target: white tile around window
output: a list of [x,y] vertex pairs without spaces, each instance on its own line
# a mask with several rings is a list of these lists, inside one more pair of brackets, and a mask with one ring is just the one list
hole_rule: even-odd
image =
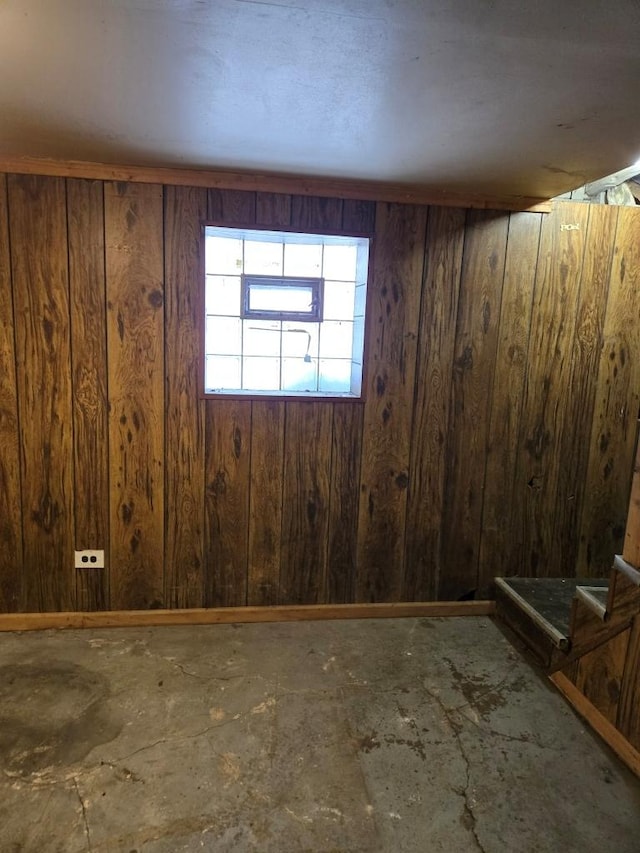
[[322,245],[287,244],[284,248],[284,276],[320,277],[322,268]]
[[356,281],[356,273],[357,247],[353,245],[325,245],[323,255],[323,275],[325,279],[333,279],[345,281]]
[[211,316],[207,318],[206,325],[207,352],[214,354],[227,355],[238,355],[242,354],[241,322],[238,318]]
[[280,358],[256,356],[258,357],[245,357],[243,360],[243,388],[259,391],[267,391],[280,388]]
[[241,278],[238,276],[206,275],[206,310],[207,314],[238,316],[240,311],[241,287]]
[[213,274],[238,274],[242,272],[243,262],[243,240],[221,237],[206,237],[206,243],[205,256],[206,272]]
[[252,356],[256,355],[277,357],[281,356],[281,322],[249,319],[243,321],[243,354]]
[[324,303],[323,320],[351,320],[354,315],[355,285],[354,281],[335,281],[325,280],[324,285]]
[[283,244],[279,242],[255,242],[245,241],[244,252],[244,262],[243,273],[253,275],[283,275]]

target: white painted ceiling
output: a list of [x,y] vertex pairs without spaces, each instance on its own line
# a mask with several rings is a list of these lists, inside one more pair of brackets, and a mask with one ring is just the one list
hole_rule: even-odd
[[631,0],[219,0],[0,0],[0,157],[25,156],[125,164],[223,168],[397,182],[441,190],[549,197],[620,169],[640,158],[639,53],[640,2]]

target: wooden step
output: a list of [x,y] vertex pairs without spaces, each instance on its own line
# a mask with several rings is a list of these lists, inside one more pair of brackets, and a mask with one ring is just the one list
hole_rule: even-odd
[[609,582],[605,579],[569,578],[495,578],[497,614],[525,643],[540,665],[547,669],[553,669],[564,660],[570,648],[570,621],[572,610],[572,602],[578,585],[585,588],[595,596],[594,587],[606,589]]
[[640,571],[625,560],[619,555],[615,555],[612,572],[612,581],[610,585],[607,606],[608,617],[616,616],[622,618],[635,615],[640,608]]

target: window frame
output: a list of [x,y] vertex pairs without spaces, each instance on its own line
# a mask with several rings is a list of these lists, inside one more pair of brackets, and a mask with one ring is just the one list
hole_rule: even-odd
[[[204,400],[222,400],[276,402],[292,402],[365,404],[367,398],[369,367],[367,356],[372,307],[372,287],[375,252],[375,236],[373,231],[343,229],[283,226],[278,224],[250,223],[207,218],[200,222],[198,302],[198,326],[199,334],[198,357],[198,398]],[[368,258],[362,356],[362,372],[360,394],[304,392],[262,391],[241,391],[233,390],[214,392],[205,390],[206,322],[206,285],[205,240],[206,229],[210,227],[232,229],[240,231],[261,231],[349,238],[368,240]]]
[[[284,322],[323,322],[324,292],[324,279],[307,277],[291,276],[273,276],[242,273],[241,278],[241,319],[270,320],[280,320]],[[307,313],[291,311],[274,311],[249,308],[249,287],[248,282],[254,282],[259,285],[272,283],[283,288],[299,286],[308,286],[312,291],[312,304],[313,310]]]

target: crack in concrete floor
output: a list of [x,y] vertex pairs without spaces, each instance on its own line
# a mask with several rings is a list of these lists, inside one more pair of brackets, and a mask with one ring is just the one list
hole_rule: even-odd
[[[32,711],[40,716],[33,743],[25,741],[16,753],[8,736],[0,741],[0,848],[39,853],[93,853],[138,850],[147,853],[211,850],[216,853],[325,851],[419,853],[427,850],[462,853],[556,853],[560,849],[596,853],[614,838],[618,853],[634,853],[633,840],[640,832],[640,786],[603,747],[585,734],[580,722],[487,620],[372,620],[365,622],[118,631],[107,640],[91,631],[3,637],[0,666],[41,668],[50,724],[22,679],[23,697],[0,691],[0,725],[6,733],[18,718],[21,726]],[[108,721],[112,739],[102,742],[98,733],[73,727],[72,733],[97,739],[86,755],[68,763],[59,749],[54,764],[30,771],[30,750],[48,749],[75,711],[67,696],[82,696],[83,707],[92,708],[92,689],[101,690],[101,714],[90,719]],[[545,788],[564,792],[562,808],[555,816]],[[75,691],[69,694],[59,673],[73,672]],[[34,824],[21,819],[27,811],[41,817]]]

